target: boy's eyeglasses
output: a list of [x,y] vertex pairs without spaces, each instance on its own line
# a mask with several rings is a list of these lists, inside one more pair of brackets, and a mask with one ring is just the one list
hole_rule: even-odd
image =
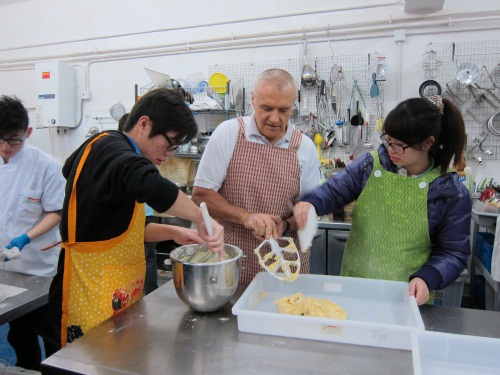
[[171,145],[167,147],[167,150],[170,151],[176,151],[181,147],[179,146],[174,144],[173,140],[167,135],[165,133],[161,133],[166,139],[169,143]]
[[14,146],[20,145],[24,142],[27,132],[26,130],[21,139],[15,139],[17,138],[9,139],[0,138],[0,144],[2,144],[6,141],[9,145]]

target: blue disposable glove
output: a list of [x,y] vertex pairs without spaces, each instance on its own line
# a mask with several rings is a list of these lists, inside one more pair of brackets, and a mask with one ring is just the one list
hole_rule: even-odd
[[10,244],[6,246],[6,249],[12,249],[13,247],[17,247],[20,252],[26,244],[30,243],[31,240],[27,234],[24,234],[20,236],[13,239]]

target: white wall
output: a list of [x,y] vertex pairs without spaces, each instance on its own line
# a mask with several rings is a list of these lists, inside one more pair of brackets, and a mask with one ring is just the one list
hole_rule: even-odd
[[[143,67],[166,73],[175,78],[183,78],[192,73],[201,72],[208,77],[207,67],[217,64],[235,64],[274,60],[297,59],[301,57],[301,39],[308,39],[308,58],[332,56],[332,47],[335,55],[363,54],[382,52],[387,55],[388,79],[385,85],[385,107],[387,112],[401,99],[418,96],[418,89],[423,80],[422,57],[428,42],[438,43],[499,40],[500,3],[496,0],[475,1],[472,6],[470,0],[446,0],[442,11],[426,15],[404,14],[404,1],[378,0],[353,0],[346,2],[324,0],[304,1],[254,0],[250,2],[185,0],[181,1],[127,0],[24,0],[0,6],[0,94],[17,95],[30,110],[30,116],[34,125],[35,88],[34,63],[41,61],[66,61],[76,66],[79,90],[91,92],[91,100],[83,100],[83,118],[80,127],[58,135],[54,129],[36,129],[30,142],[62,160],[84,140],[84,135],[93,124],[103,128],[116,128],[116,121],[107,119],[97,122],[93,117],[109,117],[109,108],[120,101],[128,111],[134,103],[134,85],[144,86],[151,83]],[[395,43],[393,30],[406,30],[408,36],[403,44]],[[483,175],[496,172],[498,161],[486,160]]]

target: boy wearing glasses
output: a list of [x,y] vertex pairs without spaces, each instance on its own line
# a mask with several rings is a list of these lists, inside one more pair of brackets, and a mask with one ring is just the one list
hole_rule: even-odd
[[[28,114],[21,102],[16,97],[1,96],[0,103],[0,213],[0,269],[10,271],[34,275],[51,277],[55,275],[59,252],[59,246],[52,246],[60,241],[58,226],[61,219],[65,183],[59,163],[50,155],[26,143],[26,139],[31,135],[32,128],[28,126]],[[47,305],[10,322],[8,341],[15,350],[17,358],[17,366],[38,371],[41,360],[41,352],[38,340],[38,334],[42,334],[40,330],[48,313]],[[57,350],[50,342],[44,339],[46,354],[50,355]],[[47,247],[51,247],[45,251],[40,250]]]
[[[117,130],[107,130],[88,139],[68,157],[62,170],[67,182],[61,224],[62,247],[58,271],[51,286],[49,300],[54,327],[58,332],[55,337],[61,347],[79,338],[93,328],[137,302],[143,295],[146,268],[144,256],[144,242],[172,240],[182,245],[206,242],[214,253],[223,251],[223,227],[212,220],[214,234],[209,237],[200,209],[172,182],[162,177],[156,166],[173,154],[178,145],[189,142],[197,133],[197,126],[193,114],[177,91],[165,89],[156,89],[148,92],[131,109],[122,132]],[[197,225],[198,230],[146,222],[144,202],[159,212],[165,212],[191,221]]]

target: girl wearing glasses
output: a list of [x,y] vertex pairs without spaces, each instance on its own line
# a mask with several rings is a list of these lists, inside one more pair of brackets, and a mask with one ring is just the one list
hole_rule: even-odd
[[459,175],[449,168],[451,163],[455,164],[461,160],[466,138],[464,121],[459,110],[451,101],[435,96],[427,99],[415,98],[404,101],[389,113],[383,125],[382,143],[378,150],[364,155],[356,160],[343,171],[319,187],[304,195],[301,200],[293,209],[299,228],[303,228],[307,220],[307,212],[312,204],[319,215],[333,214],[339,218],[345,205],[356,200],[352,215],[352,228],[345,249],[341,272],[342,276],[404,281],[409,282],[409,294],[415,296],[418,304],[433,302],[433,291],[442,289],[454,282],[466,267],[470,249],[469,241],[472,200],[465,185],[459,181]]

